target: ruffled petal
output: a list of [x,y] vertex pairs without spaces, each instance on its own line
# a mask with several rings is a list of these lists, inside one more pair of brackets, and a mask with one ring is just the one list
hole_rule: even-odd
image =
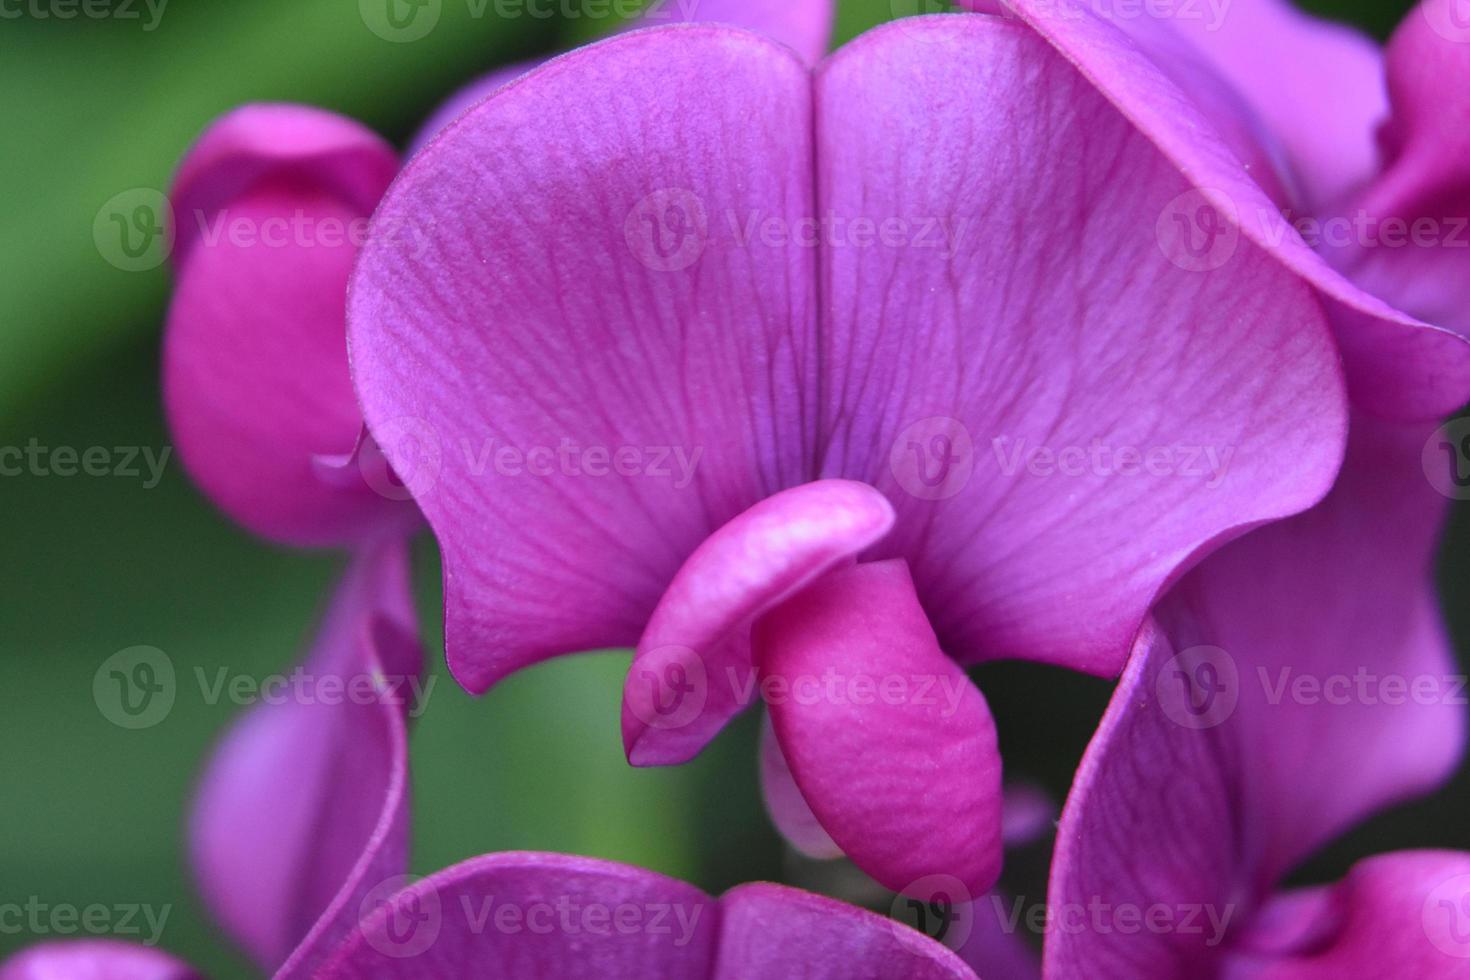
[[1426,442],[1436,463],[1433,425],[1392,423],[1361,416],[1354,418],[1347,459],[1337,486],[1322,504],[1304,515],[1261,530],[1215,554],[1181,582],[1159,611],[1176,645],[1213,648],[1218,686],[1233,708],[1224,729],[1251,763],[1245,773],[1252,846],[1249,874],[1256,888],[1269,888],[1299,861],[1372,812],[1435,789],[1457,768],[1465,746],[1467,721],[1456,663],[1439,611],[1432,567],[1448,503],[1424,477]]
[[201,980],[202,975],[187,964],[157,949],[113,940],[95,939],[40,944],[22,951],[0,965],[0,980]]
[[940,650],[903,561],[867,563],[831,573],[756,621],[754,640],[761,676],[761,687],[781,749],[803,798],[833,841],[865,872],[893,891],[906,891],[937,875],[956,879],[970,896],[983,894],[995,883],[1001,864],[1001,773],[994,725],[984,698],[960,668]]
[[1470,32],[1455,0],[1426,0],[1402,22],[1389,44],[1386,69],[1394,114],[1381,133],[1389,158],[1383,174],[1321,227],[1324,247],[1332,261],[1358,284],[1421,318],[1470,335],[1470,142],[1463,120],[1470,107]]
[[1302,511],[1326,493],[1339,463],[1346,419],[1336,353],[1317,297],[1267,253],[1245,240],[1219,268],[1196,266],[1162,249],[1157,225],[1192,187],[1176,167],[1072,67],[1020,24],[991,15],[909,18],[874,30],[826,61],[817,78],[818,214],[834,216],[824,261],[822,475],[870,480],[893,500],[899,521],[873,554],[906,557],[944,648],[964,661],[1013,656],[1111,675],[1119,671],[1148,605],[1192,558],[1257,523]]
[[893,510],[883,495],[868,485],[842,480],[823,480],[787,490],[763,500],[712,534],[681,567],[661,599],[639,641],[624,690],[622,725],[625,748],[633,765],[678,763],[691,759],[728,720],[754,700],[755,675],[750,653],[750,625],[755,619],[838,564],[851,559],[886,534],[893,524]]
[[1429,418],[1457,410],[1470,395],[1470,345],[1452,331],[1416,320],[1348,281],[1308,247],[1242,162],[1218,124],[1132,38],[1080,0],[1005,0],[1007,5],[1079,70],[1160,152],[1189,177],[1192,188],[1173,210],[1161,209],[1165,219],[1175,220],[1192,238],[1167,237],[1161,224],[1161,243],[1170,248],[1202,247],[1206,258],[1254,254],[1254,249],[1236,247],[1248,241],[1317,289],[1331,314],[1354,403],[1377,413],[1412,418]]
[[415,518],[406,498],[361,478],[342,486],[324,484],[313,470],[314,456],[350,451],[362,426],[346,362],[345,309],[347,281],[368,216],[398,168],[395,154],[376,136],[349,120],[304,107],[264,104],[237,110],[213,125],[185,159],[175,183],[174,204],[179,220],[178,278],[163,344],[163,393],[169,423],[185,468],[208,496],[231,517],[258,534],[297,545],[342,544],[380,533],[385,525],[407,526]]
[[1296,933],[1309,939],[1298,951],[1274,957],[1241,953],[1231,965],[1229,980],[1375,980],[1386,977],[1412,977],[1427,980],[1452,980],[1470,975],[1470,854],[1462,852],[1420,851],[1395,853],[1369,858],[1354,866],[1340,883],[1319,893],[1297,907]]
[[832,899],[773,884],[760,883],[738,886],[720,900],[722,919],[718,961],[711,980],[742,980],[759,977],[800,977],[806,980],[973,980],[975,974],[949,950],[905,925]]
[[442,545],[445,573],[446,652],[457,680],[476,693],[511,671],[557,653],[634,644],[675,571],[710,533],[771,492],[807,481],[810,438],[803,425],[815,371],[812,250],[743,240],[739,232],[750,211],[791,219],[811,212],[810,80],[791,52],[745,31],[703,25],[642,31],[580,49],[523,78],[480,106],[411,161],[374,221],[425,228],[424,249],[410,252],[373,236],[354,278],[349,317],[355,379],[370,428],[397,472],[421,471],[408,481]]
[[719,935],[719,911],[714,900],[692,886],[644,870],[589,858],[513,852],[475,858],[418,882],[369,909],[317,976],[325,980],[413,978],[554,977],[569,980],[695,980],[708,976]]
[[340,588],[305,664],[238,722],[219,747],[200,786],[191,821],[190,855],[200,888],[214,916],[264,970],[273,971],[291,958],[280,976],[304,976],[355,915],[363,893],[389,875],[402,873],[407,854],[407,779],[406,714],[420,705],[422,660],[408,590],[406,546],[398,544],[358,556]]
[[[1225,712],[1226,699],[1212,699],[1214,688],[1177,686],[1198,677],[1214,677],[1219,663],[1208,647],[1175,651],[1167,636],[1151,623],[1146,626],[1077,773],[1062,815],[1047,894],[1049,926],[1044,948],[1045,977],[1099,976],[1186,980],[1214,975],[1230,923],[1250,916],[1252,896],[1239,888],[1246,814],[1240,813],[1242,754],[1226,728],[1211,724]],[[1143,928],[1143,914],[1167,917],[1167,927]],[[1126,929],[1118,916],[1126,909],[1137,925]]]

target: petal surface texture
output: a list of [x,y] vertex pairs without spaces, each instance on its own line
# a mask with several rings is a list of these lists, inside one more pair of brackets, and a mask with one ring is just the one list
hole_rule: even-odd
[[199,885],[213,914],[265,971],[286,965],[280,976],[308,975],[311,964],[352,920],[364,892],[388,876],[403,873],[407,844],[407,751],[404,727],[422,663],[408,591],[405,546],[397,544],[357,557],[346,575],[299,676],[304,679],[249,710],[230,730],[213,757],[198,792],[191,820],[189,849]]
[[905,891],[939,874],[957,879],[972,897],[994,885],[1001,863],[1001,771],[995,728],[984,698],[958,665],[941,651],[902,560],[857,565],[829,574],[757,621],[754,640],[762,687],[779,745],[803,798],[833,841],[862,869],[890,890]]
[[[830,373],[822,408],[822,475],[868,479],[893,499],[899,522],[873,554],[905,557],[945,650],[963,661],[1014,656],[1112,675],[1119,671],[1148,604],[1194,553],[1262,520],[1303,510],[1325,493],[1338,462],[1345,419],[1334,351],[1316,297],[1267,254],[1242,239],[1219,267],[1166,247],[1158,229],[1191,186],[1172,164],[1078,72],[1023,25],[991,15],[954,15],[900,20],[867,34],[829,59],[817,74],[818,213],[848,218],[822,251],[822,366]],[[873,241],[859,236],[859,215],[878,226]]]
[[163,392],[167,418],[185,468],[208,497],[238,523],[263,536],[296,545],[335,545],[359,541],[378,533],[387,521],[407,525],[413,518],[406,494],[381,493],[363,479],[336,487],[317,478],[314,457],[351,451],[362,425],[346,360],[346,286],[366,220],[397,169],[396,154],[376,136],[351,121],[318,110],[288,105],[259,105],[242,108],[215,122],[186,157],[175,183],[174,200],[178,223],[177,281],[163,344]]

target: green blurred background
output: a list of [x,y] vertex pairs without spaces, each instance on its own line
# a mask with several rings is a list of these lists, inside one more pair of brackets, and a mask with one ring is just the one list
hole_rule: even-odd
[[[0,18],[0,270],[0,446],[167,446],[159,405],[157,344],[169,286],[167,270],[125,273],[104,261],[92,240],[93,219],[106,200],[133,187],[165,189],[178,156],[212,117],[247,100],[299,100],[357,117],[401,144],[442,97],[487,68],[590,39],[608,28],[605,20],[472,17],[479,4],[446,0],[437,29],[414,43],[389,43],[366,28],[355,0],[172,0],[152,30],[145,5],[118,0],[111,19]],[[178,702],[163,724],[127,732],[102,717],[90,696],[94,671],[113,652],[139,644],[161,647],[187,676],[194,666],[257,677],[290,670],[340,564],[338,557],[272,549],[225,522],[194,490],[171,460],[161,484],[149,490],[141,479],[0,477],[0,652],[6,695],[0,717],[0,902],[172,905],[162,944],[219,978],[253,974],[202,914],[184,862],[182,824],[191,789],[210,745],[239,709],[208,704],[182,675]],[[755,726],[747,717],[693,765],[672,771],[633,771],[624,763],[616,730],[624,653],[567,658],[518,676],[475,702],[445,675],[438,639],[436,555],[427,539],[417,549],[418,576],[437,687],[413,737],[416,872],[427,872],[484,851],[523,848],[577,852],[634,862],[720,890],[744,879],[772,878],[834,888],[826,873],[785,856],[760,807],[755,774]],[[1041,668],[1005,664],[977,675],[998,715],[1009,771],[1036,779],[1059,800],[1108,695],[1108,684]],[[1305,880],[1336,874],[1358,855],[1398,846],[1470,846],[1470,779],[1433,800],[1381,816],[1305,869]],[[1444,551],[1444,593],[1460,648],[1470,647],[1469,514],[1460,508]],[[1408,5],[1381,0],[1320,0],[1313,8],[1385,34]],[[839,41],[923,0],[841,0]],[[1034,855],[1011,871],[1013,887],[1038,900],[1043,861]],[[0,957],[31,940],[26,935],[0,935]]]

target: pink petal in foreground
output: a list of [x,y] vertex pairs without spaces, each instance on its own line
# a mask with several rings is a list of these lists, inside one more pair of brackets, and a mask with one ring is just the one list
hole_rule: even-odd
[[218,507],[252,531],[276,540],[303,545],[341,544],[365,539],[392,525],[407,526],[415,519],[412,505],[361,478],[341,487],[320,481],[313,464],[315,456],[350,451],[362,426],[346,363],[346,284],[368,216],[397,169],[396,157],[380,139],[351,121],[302,106],[266,105],[236,110],[209,129],[181,165],[173,198],[179,221],[178,277],[163,344],[163,394],[170,427],[187,472]]
[[673,578],[640,638],[624,690],[622,720],[624,744],[633,765],[680,763],[693,757],[724,724],[754,699],[755,677],[750,652],[750,625],[756,618],[840,563],[850,561],[888,532],[894,520],[892,507],[877,489],[847,480],[823,480],[769,496],[719,529],[698,547]]
[[270,700],[254,707],[236,723],[215,754],[198,791],[190,826],[190,852],[198,883],[213,914],[264,970],[273,971],[291,958],[282,976],[305,975],[324,947],[341,934],[364,889],[403,869],[407,843],[407,769],[405,724],[408,711],[419,707],[422,660],[408,594],[406,545],[396,544],[356,557],[327,615],[309,659]]
[[953,954],[908,927],[842,903],[774,885],[741,885],[718,902],[688,884],[636,868],[594,859],[553,854],[503,853],[478,857],[422,880],[371,909],[317,975],[322,980],[391,980],[397,978],[553,977],[562,980],[729,980],[769,976],[840,980],[967,980],[973,976]]
[[349,320],[355,379],[369,426],[397,473],[413,472],[430,442],[440,463],[414,490],[444,553],[447,657],[457,680],[476,693],[510,672],[557,653],[635,644],[665,587],[702,540],[765,496],[809,480],[812,445],[801,403],[814,373],[812,250],[743,240],[727,216],[757,212],[790,221],[811,211],[810,78],[800,60],[773,42],[730,28],[696,25],[638,32],[577,50],[522,78],[476,108],[413,159],[382,205],[374,222],[425,228],[424,248],[410,251],[373,235],[355,273]]
[[893,891],[907,891],[938,875],[955,879],[974,897],[993,886],[1001,865],[1001,778],[995,728],[983,697],[960,668],[940,650],[903,561],[858,564],[829,574],[758,620],[754,637],[762,688],[779,744],[804,799],[834,842],[865,872]]
[[201,975],[190,966],[157,949],[114,940],[92,939],[86,940],[51,942],[28,948],[0,964],[0,980],[201,980]]

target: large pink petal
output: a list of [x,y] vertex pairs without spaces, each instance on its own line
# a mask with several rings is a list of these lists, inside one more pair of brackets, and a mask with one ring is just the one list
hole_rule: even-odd
[[187,964],[157,949],[113,940],[94,939],[69,942],[50,942],[28,948],[0,964],[0,980],[199,980],[201,975]]
[[326,980],[411,978],[554,977],[563,980],[697,980],[708,975],[720,930],[717,903],[692,886],[643,870],[599,860],[551,854],[501,853],[473,859],[438,873],[386,899],[366,913],[317,976]]
[[906,19],[871,32],[829,59],[817,78],[818,214],[842,216],[823,255],[823,475],[871,480],[894,501],[899,523],[874,553],[905,556],[945,649],[964,660],[1016,656],[1107,674],[1118,672],[1148,604],[1194,555],[1260,522],[1304,510],[1327,492],[1340,457],[1345,418],[1336,352],[1314,293],[1263,250],[1244,240],[1218,269],[1195,266],[1160,247],[1159,220],[1191,185],[1176,166],[1076,70],[1022,25],[998,16],[966,15]]
[[[1470,345],[1451,331],[1420,322],[1349,282],[1307,246],[1241,161],[1232,141],[1221,137],[1222,126],[1122,29],[1108,22],[1084,0],[1004,0],[1007,5],[1065,57],[1171,162],[1188,175],[1193,189],[1184,218],[1212,228],[1207,241],[1252,243],[1318,290],[1330,312],[1355,402],[1378,413],[1424,418],[1456,410],[1470,394]],[[1232,252],[1235,259],[1256,251],[1244,246]]]
[[1470,853],[1420,851],[1391,853],[1359,862],[1340,883],[1322,892],[1301,910],[1311,921],[1298,922],[1299,929],[1312,940],[1302,949],[1280,957],[1240,955],[1229,971],[1227,980],[1377,980],[1388,977],[1412,977],[1424,980],[1454,980],[1470,975]]
[[741,241],[737,218],[756,210],[790,219],[811,212],[810,85],[806,69],[789,51],[745,31],[700,25],[638,32],[578,50],[515,82],[417,155],[388,196],[374,221],[425,228],[424,249],[410,252],[374,237],[362,254],[349,307],[355,381],[373,434],[413,489],[440,542],[445,570],[447,652],[457,680],[477,692],[511,671],[556,653],[634,643],[677,568],[709,533],[775,490],[806,482],[812,450],[808,421],[815,369],[812,250]]
[[350,451],[362,426],[346,363],[345,288],[367,217],[397,169],[396,157],[383,141],[351,121],[302,106],[266,105],[239,109],[209,128],[184,161],[175,183],[174,204],[179,223],[178,278],[164,341],[163,388],[168,419],[184,465],[206,494],[231,517],[261,535],[296,544],[340,544],[380,533],[385,524],[409,524],[414,512],[392,485],[375,486],[363,477],[338,487],[319,480],[313,464],[315,456]]
[[191,855],[196,877],[213,914],[264,969],[273,970],[292,958],[283,976],[306,975],[324,947],[343,932],[364,892],[388,875],[402,873],[407,844],[407,784],[406,713],[416,707],[421,660],[408,590],[406,547],[398,543],[357,557],[327,614],[310,657],[285,687],[261,691],[271,699],[251,709],[232,729],[215,754],[200,787],[191,820]]
[[1430,791],[1454,772],[1464,750],[1467,718],[1459,697],[1456,663],[1442,623],[1432,575],[1434,558],[1448,503],[1425,478],[1421,460],[1434,425],[1391,423],[1355,416],[1348,456],[1339,482],[1324,503],[1306,514],[1255,533],[1215,554],[1181,582],[1162,610],[1176,645],[1212,647],[1222,683],[1234,676],[1237,688],[1228,695],[1236,706],[1225,728],[1251,764],[1245,773],[1252,845],[1252,879],[1267,888],[1296,863],[1356,822],[1387,805]]
[[[1075,777],[1058,832],[1048,891],[1050,923],[1044,949],[1044,972],[1047,977],[1148,977],[1152,980],[1186,980],[1213,975],[1228,924],[1249,917],[1256,896],[1239,888],[1244,857],[1240,852],[1246,815],[1240,812],[1240,773],[1246,761],[1224,728],[1208,726],[1214,704],[1206,701],[1201,726],[1188,725],[1187,702],[1175,692],[1177,679],[1214,666],[1206,650],[1176,652],[1165,635],[1150,622],[1145,629]],[[1142,911],[1162,907],[1170,917],[1170,928],[1124,928],[1113,911],[1124,908]]]
[[722,917],[718,961],[711,980],[743,980],[760,977],[799,977],[805,980],[972,980],[974,973],[948,949],[902,924],[838,901],[771,884],[760,883],[739,886],[720,899]]
[[757,617],[841,562],[848,561],[886,534],[893,524],[893,509],[880,492],[867,485],[843,480],[825,480],[799,486],[764,499],[707,538],[681,567],[653,613],[639,643],[625,685],[622,716],[624,744],[633,765],[679,763],[693,757],[730,718],[753,701],[755,680],[750,651],[750,625]]
[[407,154],[411,158],[451,124],[472,108],[518,77],[544,63],[540,58],[496,68],[473,80],[455,92],[434,110],[409,143]]
[[891,890],[907,891],[938,875],[955,879],[974,897],[993,886],[1001,863],[1001,773],[995,729],[983,697],[960,668],[940,650],[903,561],[862,564],[830,573],[756,621],[754,640],[762,686],[778,741],[798,787],[825,832],[859,867]]

